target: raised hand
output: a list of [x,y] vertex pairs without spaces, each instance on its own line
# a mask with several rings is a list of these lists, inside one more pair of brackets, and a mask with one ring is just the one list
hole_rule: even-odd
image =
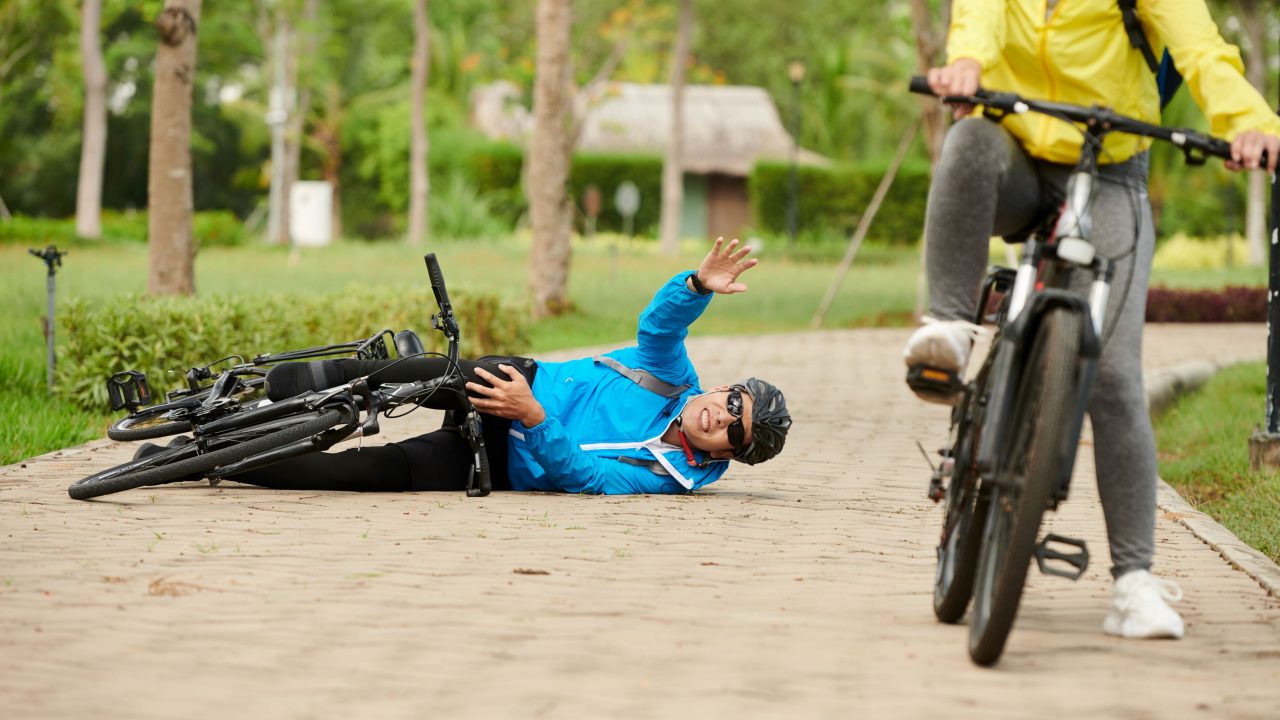
[[739,250],[739,239],[734,239],[725,244],[723,237],[718,237],[715,241],[712,249],[703,260],[697,271],[697,276],[702,285],[708,290],[723,294],[731,294],[747,291],[747,285],[736,281],[739,275],[758,264],[758,259],[747,259],[747,255],[751,252],[751,246],[743,245]]

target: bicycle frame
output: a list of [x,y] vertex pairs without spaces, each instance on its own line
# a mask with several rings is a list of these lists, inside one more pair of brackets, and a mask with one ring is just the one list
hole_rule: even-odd
[[[1022,361],[1045,313],[1052,308],[1064,308],[1091,320],[1081,324],[1081,362],[1077,380],[1078,390],[1068,436],[1064,438],[1064,460],[1054,497],[1054,506],[1066,498],[1080,434],[1100,356],[1106,309],[1115,270],[1113,261],[1097,255],[1091,243],[1092,221],[1090,209],[1097,168],[1094,142],[1084,142],[1080,161],[1068,181],[1066,196],[1047,237],[1035,234],[1026,240],[1013,284],[1006,297],[1005,311],[997,324],[1001,329],[991,348],[996,359],[985,387],[989,393],[978,456],[978,472],[985,478],[1000,478],[1009,433],[1006,426],[1019,383]],[[1067,288],[1073,274],[1080,271],[1089,272],[1093,278],[1087,299]],[[986,283],[975,323],[981,323],[991,286]],[[1090,135],[1099,142],[1106,131],[1092,128]]]
[[[207,474],[212,483],[242,472],[264,467],[289,458],[328,449],[337,443],[353,436],[371,436],[380,432],[378,417],[404,405],[419,404],[439,391],[454,393],[464,414],[463,434],[471,445],[473,458],[466,490],[468,497],[481,497],[491,493],[491,481],[479,414],[465,392],[465,378],[456,371],[440,377],[411,383],[382,385],[374,390],[366,376],[333,388],[312,392],[242,412],[237,412],[193,427],[194,442],[205,449],[211,438],[276,421],[282,422],[297,414],[332,408],[340,409],[347,419],[343,424],[312,436],[214,469]],[[425,259],[440,312],[432,316],[432,325],[447,337],[446,357],[455,370],[460,350],[460,333],[435,256],[429,253]],[[366,347],[390,331],[384,331],[359,345]],[[285,354],[258,357],[272,357],[271,362],[278,362]],[[397,348],[404,349],[397,336]]]

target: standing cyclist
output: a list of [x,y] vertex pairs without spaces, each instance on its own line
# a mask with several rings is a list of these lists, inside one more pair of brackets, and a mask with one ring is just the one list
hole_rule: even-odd
[[[1093,241],[1100,254],[1116,261],[1117,278],[1128,287],[1112,295],[1105,322],[1112,335],[1103,350],[1089,410],[1093,431],[1097,480],[1109,538],[1114,582],[1112,607],[1103,624],[1105,633],[1133,638],[1182,637],[1182,617],[1166,603],[1182,597],[1177,584],[1151,575],[1157,478],[1153,434],[1146,409],[1141,369],[1141,337],[1154,237],[1147,186],[1149,140],[1122,134],[1106,135],[1100,154],[1100,182],[1093,201]],[[925,227],[931,314],[909,340],[904,353],[908,367],[926,365],[962,374],[979,328],[972,323],[978,287],[987,263],[989,237],[1024,232],[1042,209],[1059,205],[1083,136],[1072,124],[1039,114],[1008,115],[1000,125],[971,115],[973,107],[959,107],[939,158],[929,196]],[[928,71],[929,86],[938,95],[972,95],[980,85],[1045,100],[1110,106],[1119,113],[1157,124],[1161,118],[1158,91],[1145,58],[1129,41],[1118,0],[955,0],[947,48],[948,66]],[[1232,169],[1258,168],[1265,150],[1267,171],[1274,172],[1280,152],[1280,120],[1244,78],[1238,50],[1222,39],[1203,0],[1137,0],[1137,15],[1157,58],[1166,46],[1215,134],[1232,140]],[[955,398],[932,397],[924,399],[951,404]]]
[[[688,328],[708,306],[712,295],[746,292],[738,276],[759,262],[746,257],[751,249],[718,239],[696,271],[680,273],[662,286],[639,318],[638,345],[570,362],[538,362],[525,358],[485,358],[459,361],[482,421],[494,488],[600,494],[686,493],[719,479],[731,459],[755,465],[781,452],[791,421],[782,393],[770,383],[754,378],[704,391],[684,346]],[[390,445],[305,455],[230,477],[235,481],[282,489],[377,491],[464,490],[472,462],[471,449],[451,412],[442,429]],[[449,370],[448,361],[439,357],[402,360],[339,360],[287,363],[274,367],[267,376],[269,398],[277,400],[371,375],[377,383],[409,382],[437,377]],[[448,393],[441,393],[430,408],[456,410]],[[139,454],[152,452],[154,445],[144,445]]]

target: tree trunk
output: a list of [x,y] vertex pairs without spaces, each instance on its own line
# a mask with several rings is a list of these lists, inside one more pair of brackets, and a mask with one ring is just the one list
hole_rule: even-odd
[[415,0],[414,15],[415,46],[412,61],[412,92],[410,170],[409,244],[414,247],[422,246],[428,231],[429,191],[429,175],[428,171],[429,147],[425,115],[425,106],[429,69],[429,35],[428,10],[429,0]]
[[292,242],[291,188],[300,178],[300,162],[305,130],[305,125],[311,102],[311,85],[299,82],[301,62],[308,61],[315,55],[316,37],[316,19],[318,11],[318,0],[306,0],[300,24],[290,26],[286,70],[286,87],[290,88],[297,101],[285,100],[289,112],[284,134],[284,156],[285,162],[281,194],[281,216],[280,227],[282,238],[280,242]]
[[[1269,189],[1265,171],[1261,170],[1248,171],[1248,188],[1246,208],[1246,238],[1249,251],[1248,265],[1260,266],[1267,261],[1267,221],[1266,214]],[[1266,24],[1260,15],[1257,0],[1237,0],[1236,4],[1241,14],[1242,31],[1248,42],[1248,52],[1244,55],[1246,78],[1262,95],[1266,97]]]
[[570,63],[571,0],[539,0],[536,19],[537,52],[534,103],[534,130],[526,183],[533,229],[533,244],[529,261],[529,280],[534,316],[539,318],[562,313],[568,309],[567,285],[571,252],[570,235],[570,211],[567,187],[569,164],[568,140]]
[[284,5],[276,5],[271,41],[271,72],[272,82],[268,93],[269,101],[267,121],[271,131],[270,179],[267,236],[268,243],[289,244],[288,215],[288,150],[286,138],[290,113],[289,100],[291,93],[289,89],[289,40],[290,28]]
[[85,0],[82,9],[80,40],[84,81],[84,104],[83,131],[76,208],[76,231],[78,236],[91,239],[101,239],[101,205],[103,174],[107,134],[106,93],[107,76],[100,42],[101,0]]
[[156,19],[160,42],[157,52],[151,123],[151,136],[148,179],[148,233],[150,257],[148,292],[154,295],[194,294],[193,189],[190,146],[192,94],[196,68],[197,30],[202,0],[166,0],[164,9]]
[[[927,0],[911,0],[912,23],[916,41],[916,72],[923,75],[929,68],[939,66],[945,62],[945,44],[950,14],[950,0],[939,0],[940,19],[936,22]],[[947,107],[931,98],[921,96],[918,98],[924,132],[932,166],[936,164],[946,130]]]
[[683,204],[684,91],[692,18],[692,0],[680,0],[677,36],[672,51],[670,84],[672,96],[671,131],[668,140],[663,168],[661,218],[661,249],[664,255],[674,256],[679,253]]
[[341,139],[345,115],[341,87],[335,83],[330,83],[325,90],[325,114],[314,123],[313,137],[324,151],[321,160],[323,178],[330,184],[332,192],[331,219],[331,232],[334,239],[342,238],[342,211],[340,175],[343,163]]

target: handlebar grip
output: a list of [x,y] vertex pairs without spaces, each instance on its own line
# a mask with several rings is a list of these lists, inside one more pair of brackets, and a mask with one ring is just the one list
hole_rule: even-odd
[[909,86],[910,92],[919,94],[932,95],[936,95],[930,87],[925,76],[919,75],[915,75],[911,78]]
[[427,253],[424,258],[428,271],[431,286],[437,302],[440,307],[441,311],[447,313],[451,311],[451,307],[442,273],[434,253]]

